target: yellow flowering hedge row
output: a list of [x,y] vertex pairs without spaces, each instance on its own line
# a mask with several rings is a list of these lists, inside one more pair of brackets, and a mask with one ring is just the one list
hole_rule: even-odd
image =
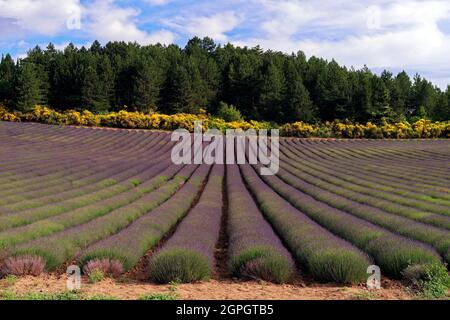
[[194,121],[202,121],[203,129],[216,128],[221,130],[242,128],[244,130],[251,129],[270,129],[271,125],[265,122],[249,121],[226,122],[222,119],[211,117],[203,113],[198,115],[190,114],[181,114],[169,115],[154,113],[147,114],[135,112],[122,111],[96,115],[87,110],[80,112],[72,110],[66,111],[62,113],[46,107],[36,106],[32,112],[26,113],[15,112],[11,113],[0,106],[0,120],[7,121],[20,121],[62,125],[91,126],[96,126],[120,128],[141,129],[176,130],[174,129],[183,128],[193,132]]
[[326,122],[322,124],[309,124],[301,122],[297,122],[283,125],[281,128],[282,135],[296,137],[325,137],[348,138],[365,138],[378,139],[382,138],[403,139],[432,138],[450,138],[450,121],[442,122],[433,122],[429,120],[421,119],[414,123],[410,123],[406,121],[395,123],[389,123],[385,120],[381,125],[377,125],[370,122],[363,124],[337,121],[331,122]]
[[[81,112],[72,110],[61,113],[46,107],[36,106],[30,113],[10,112],[0,106],[0,121],[22,121],[61,125],[94,126],[121,128],[171,130],[182,128],[193,131],[194,121],[202,121],[203,129],[214,128],[222,130],[240,128],[244,130],[252,128],[257,130],[275,128],[269,122],[247,121],[226,122],[222,119],[209,116],[204,113],[198,115],[190,114],[183,114],[167,115],[155,113],[146,114],[137,112],[122,111],[96,115],[86,110]],[[414,123],[403,122],[395,123],[389,123],[385,120],[380,126],[369,122],[365,124],[353,123],[346,121],[339,121],[311,124],[300,122],[291,123],[278,127],[282,136],[299,137],[324,137],[347,138],[370,138],[374,139],[383,138],[408,139],[413,138],[450,138],[450,121],[442,122],[432,122],[428,120],[422,119]]]

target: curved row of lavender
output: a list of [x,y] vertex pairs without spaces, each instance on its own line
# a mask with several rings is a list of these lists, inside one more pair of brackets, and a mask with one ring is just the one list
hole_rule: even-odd
[[202,194],[197,204],[182,221],[174,233],[159,251],[150,257],[149,270],[150,278],[159,283],[165,283],[178,280],[184,282],[190,282],[209,279],[214,271],[215,261],[215,251],[219,236],[222,215],[223,195],[224,165],[217,164],[212,168],[208,181]]
[[419,222],[400,216],[385,212],[377,208],[355,202],[341,196],[322,189],[301,179],[300,175],[294,170],[288,171],[281,168],[277,176],[287,184],[310,196],[319,202],[327,204],[331,207],[335,208],[384,228],[392,232],[433,246],[440,254],[444,255],[450,247],[450,233],[449,231]]
[[[372,146],[374,142],[359,143],[352,140],[338,143],[336,141],[334,146],[329,142],[325,141],[321,142],[310,142],[299,140],[292,140],[293,144],[298,146],[298,150],[311,152],[315,153],[323,158],[330,157],[333,162],[345,164],[348,169],[357,168],[364,172],[372,172],[381,176],[398,178],[404,186],[406,181],[410,181],[413,183],[421,183],[416,187],[427,186],[448,186],[449,173],[450,169],[448,158],[449,147],[448,140],[404,141],[389,141],[383,140],[373,147]],[[392,156],[396,154],[406,154],[408,156],[400,158]],[[432,150],[432,153],[428,156],[424,156],[425,151]]]
[[401,272],[411,264],[420,264],[440,261],[439,254],[431,247],[418,242],[397,235],[362,219],[353,216],[345,212],[329,206],[323,203],[285,183],[279,178],[275,176],[262,176],[263,180],[274,190],[275,190],[295,207],[320,225],[342,238],[352,243],[371,256],[375,262],[381,269],[383,273],[397,278],[402,276]]
[[211,167],[207,165],[187,165],[187,169],[193,171],[192,175],[176,193],[164,203],[150,211],[136,220],[130,225],[116,234],[97,243],[85,250],[79,259],[80,265],[84,266],[84,271],[88,274],[96,269],[99,269],[106,274],[108,270],[101,270],[105,260],[109,261],[114,264],[120,263],[124,272],[135,266],[148,250],[158,244],[165,234],[171,230],[176,224],[181,219],[186,215],[201,190],[203,184],[207,179]]
[[227,165],[226,170],[226,180],[228,203],[228,219],[229,253],[229,264],[230,272],[237,276],[247,278],[258,278],[279,283],[288,282],[293,275],[294,269],[294,263],[290,254],[283,245],[278,237],[263,216],[253,200],[245,185],[240,173],[238,165]]
[[[71,186],[81,186],[96,180],[89,176],[94,173],[98,175],[114,166],[117,167],[121,165],[123,170],[124,164],[118,157],[107,150],[106,154],[100,153],[94,149],[93,153],[86,155],[81,155],[76,154],[73,156],[62,155],[58,153],[57,157],[58,163],[52,165],[44,171],[40,169],[33,168],[30,173],[38,176],[31,178],[24,177],[23,171],[18,177],[23,180],[15,183],[23,182],[26,178],[27,186],[19,185],[15,187],[12,183],[9,184],[3,183],[2,186],[8,188],[8,192],[14,194],[17,190],[12,189],[20,189],[20,195],[24,195],[25,191],[35,191],[37,186],[40,192],[47,186],[54,186],[56,181],[63,188],[62,182],[69,182]],[[164,136],[160,137],[156,136],[155,138],[150,140],[148,144],[140,150],[135,150],[132,154],[139,156],[146,156],[153,148],[160,147],[159,143],[165,143],[166,137],[163,141]],[[124,167],[129,167],[144,162],[131,159]],[[133,143],[130,143],[131,146],[139,147]],[[21,167],[29,168],[22,164]],[[61,181],[61,177],[65,178]],[[84,171],[87,171],[88,175]]]
[[341,283],[357,283],[367,278],[366,271],[370,261],[365,254],[349,243],[336,236],[312,220],[308,216],[291,205],[261,180],[251,165],[241,165],[241,172],[244,179],[267,219],[287,245],[301,266],[319,281],[329,281]]
[[[107,166],[102,166],[95,172],[90,173],[89,177],[82,179],[73,180],[69,182],[72,187],[69,191],[61,190],[53,193],[49,192],[44,189],[39,190],[40,196],[28,200],[22,201],[19,205],[31,207],[36,207],[44,205],[50,202],[58,201],[58,199],[62,199],[66,200],[90,192],[88,191],[83,191],[87,188],[95,188],[92,190],[97,190],[104,184],[110,184],[119,182],[128,179],[133,175],[145,170],[149,165],[153,165],[162,156],[167,156],[166,152],[170,151],[170,144],[162,148],[158,145],[152,146],[149,150],[154,152],[154,157],[148,161],[126,163],[114,162]],[[17,204],[3,206],[15,211],[19,211],[23,208],[17,207]],[[91,162],[91,166],[95,168],[96,164]],[[43,190],[46,192],[42,194]]]
[[[50,136],[43,136],[42,141],[34,144],[30,142],[27,146],[19,147],[14,148],[14,142],[20,139],[27,141],[29,137],[11,137],[9,141],[5,144],[8,148],[4,155],[10,155],[14,154],[14,157],[7,162],[8,157],[2,157],[3,162],[0,165],[5,171],[2,170],[1,174],[13,179],[12,173],[20,174],[19,178],[32,178],[31,174],[37,173],[42,175],[37,169],[56,170],[60,161],[86,160],[86,158],[117,156],[120,152],[125,151],[134,145],[141,139],[154,139],[156,135],[143,135],[140,137],[135,134],[124,132],[120,134],[123,137],[117,137],[115,132],[110,132],[97,130],[81,129],[74,130],[69,128],[64,128],[58,131],[61,136],[67,136],[68,132],[76,138],[76,141],[54,141]],[[133,152],[128,155],[130,158],[134,158],[136,152],[144,154],[144,152],[140,152],[140,148],[133,148]],[[46,147],[45,143],[48,139],[52,143]],[[40,130],[32,128],[29,134],[34,135],[34,130]],[[17,125],[26,126],[26,124],[15,124]],[[102,133],[100,136],[94,132]]]
[[[115,174],[109,176],[115,179],[109,180],[101,186],[96,185],[98,191],[92,192],[72,198],[60,198],[55,195],[55,202],[18,212],[5,212],[0,217],[0,230],[4,230],[8,228],[22,226],[33,222],[39,220],[59,214],[81,207],[112,196],[116,193],[132,188],[141,183],[141,181],[131,177],[141,174],[144,179],[152,172],[151,168],[161,160],[167,157],[167,152],[162,152],[161,156],[157,156],[154,160],[143,163],[128,169],[120,170],[120,167],[112,169]],[[85,186],[84,188],[90,189],[90,186]],[[126,179],[125,183],[119,183]]]
[[47,271],[53,270],[65,262],[73,259],[91,244],[113,235],[130,224],[132,222],[158,206],[172,196],[182,185],[188,178],[192,174],[193,168],[189,166],[184,167],[172,165],[162,173],[150,180],[152,185],[151,192],[142,195],[138,200],[114,210],[103,216],[94,219],[88,222],[48,236],[36,239],[36,240],[19,245],[7,251],[7,255],[11,257],[5,263],[3,269],[3,273],[7,273],[14,265],[16,257],[25,256],[36,257],[40,258]]
[[340,163],[322,153],[322,158],[301,148],[296,148],[296,144],[289,140],[281,141],[281,152],[289,158],[303,164],[309,168],[324,174],[332,175],[348,183],[351,183],[352,187],[363,187],[368,191],[378,193],[382,192],[381,196],[402,200],[401,204],[411,200],[416,204],[421,204],[421,207],[428,208],[434,212],[441,213],[441,209],[449,210],[450,204],[450,195],[442,192],[434,191],[430,191],[423,188],[419,189],[404,183],[402,184],[385,178],[384,175],[377,175],[366,170],[355,170],[346,163]]
[[126,182],[104,189],[101,193],[106,193],[106,198],[97,196],[93,203],[41,220],[23,226],[5,230],[0,233],[0,250],[9,246],[13,246],[23,242],[28,241],[73,227],[88,222],[93,219],[107,214],[114,210],[126,205],[130,204],[146,194],[154,190],[156,186],[166,180],[163,171],[167,169],[171,164],[171,160],[166,158],[153,166],[141,174],[136,175],[133,179],[137,179],[142,182],[137,186],[131,184]]
[[[80,156],[86,156],[92,154],[100,154],[104,151],[114,151],[114,146],[119,144],[125,142],[124,137],[127,137],[126,132],[121,133],[119,138],[116,133],[109,132],[101,132],[101,135],[92,132],[92,130],[84,129],[63,128],[56,133],[59,139],[55,141],[50,134],[42,136],[41,141],[32,143],[29,136],[35,137],[37,131],[38,133],[42,127],[25,129],[28,124],[15,124],[22,127],[28,134],[9,137],[9,141],[5,144],[10,152],[6,153],[6,157],[1,157],[6,161],[11,160],[8,167],[16,168],[17,172],[23,174],[30,171],[34,167],[48,167],[58,161],[54,156],[66,157],[70,159]],[[136,137],[130,134],[126,142],[132,142]],[[27,145],[16,146],[15,142],[19,141],[22,145],[25,140]],[[15,156],[20,155],[19,159],[9,159],[13,153]],[[36,160],[42,160],[44,159],[52,162],[39,162]],[[59,141],[63,138],[68,137],[72,138]],[[28,164],[24,168],[23,164]]]
[[[68,173],[61,173],[65,176],[62,179],[58,173],[57,177],[53,175],[54,179],[49,179],[49,175],[42,176],[40,172],[33,172],[33,174],[38,174],[39,182],[33,182],[32,179],[23,179],[22,182],[26,181],[27,185],[25,186],[17,186],[20,190],[19,195],[31,186],[32,190],[36,190],[35,185],[41,190],[50,184],[54,187],[56,181],[57,184],[63,184],[64,182],[72,188],[80,186],[86,185],[102,178],[106,180],[111,173],[117,173],[126,169],[134,167],[138,164],[143,165],[145,161],[138,162],[132,161],[124,163],[118,159],[110,158],[112,157],[101,154],[90,157],[89,158],[92,169],[91,176],[84,180],[72,179],[73,176]],[[75,156],[75,159],[70,160],[76,163],[79,159],[84,161],[84,157]],[[13,192],[11,185],[8,185],[9,190]],[[45,183],[40,180],[45,178]],[[142,153],[142,157],[147,154]],[[58,166],[54,167],[58,169]],[[57,195],[60,192],[56,192]]]
[[324,180],[340,187],[357,192],[364,199],[369,196],[396,204],[395,210],[412,210],[416,212],[440,214],[450,216],[450,201],[444,201],[440,203],[436,201],[430,201],[423,197],[418,192],[414,192],[399,194],[392,190],[386,191],[386,187],[371,183],[367,183],[365,180],[354,177],[348,173],[342,173],[334,169],[324,167],[320,164],[317,165],[310,161],[301,161],[305,158],[286,147],[282,147],[280,151],[285,154],[287,158],[292,160],[292,164],[302,163],[301,169],[305,170],[309,174]]
[[[60,168],[63,172],[64,178],[62,179],[60,174],[56,174],[49,177],[48,175],[44,176],[39,174],[39,181],[30,181],[33,179],[25,179],[28,183],[27,186],[17,186],[20,190],[18,195],[22,197],[30,193],[32,199],[37,197],[32,193],[38,191],[37,198],[41,193],[42,195],[51,194],[52,190],[48,191],[47,188],[54,189],[56,184],[62,188],[58,190],[57,189],[56,194],[60,193],[66,189],[71,189],[94,183],[104,177],[108,179],[108,175],[112,172],[116,173],[118,168],[122,170],[135,167],[137,165],[142,165],[144,161],[130,161],[126,163],[115,159],[118,156],[112,157],[107,157],[103,155],[97,155],[94,157],[87,157],[87,160],[79,160],[88,162],[84,166],[90,165],[90,169],[86,171],[90,174],[86,177],[78,173],[74,174],[69,173],[73,170],[77,170],[84,169],[77,166],[78,162],[78,159],[72,160],[72,164],[68,164],[70,167],[74,163],[74,167],[64,173],[64,170],[67,165],[67,163],[62,169],[60,166],[55,166],[56,169]],[[155,146],[149,146],[149,149],[144,149],[146,152],[158,150],[160,148],[159,143]],[[145,152],[138,155],[146,156]],[[14,193],[14,190],[8,189]],[[40,181],[45,178],[45,181]]]
[[352,187],[351,183],[345,182],[318,172],[312,172],[304,165],[299,165],[297,160],[293,160],[289,158],[285,158],[280,166],[281,168],[294,174],[303,180],[316,186],[323,190],[331,192],[336,195],[344,197],[354,202],[373,207],[394,215],[401,216],[414,220],[436,226],[445,229],[450,229],[450,215],[445,215],[450,213],[449,208],[441,209],[440,213],[431,212],[431,210],[425,211],[414,206],[413,201],[403,197],[402,200],[410,205],[401,204],[392,196],[388,196],[389,200],[384,196],[373,190],[363,192],[356,187]]
[[[123,141],[121,145],[117,145],[118,139],[110,132],[110,138],[108,142],[108,132],[103,133],[105,141],[94,141],[90,143],[77,144],[57,143],[47,150],[41,145],[35,146],[31,146],[27,149],[15,150],[14,151],[19,159],[24,159],[22,163],[12,163],[17,166],[19,171],[17,175],[11,175],[16,172],[10,168],[3,168],[11,177],[19,179],[16,183],[21,183],[22,191],[37,185],[41,187],[53,179],[64,175],[64,180],[73,177],[65,171],[59,172],[59,165],[62,163],[71,164],[76,167],[78,162],[91,160],[91,166],[94,171],[113,165],[120,164],[122,160],[117,153],[135,146],[138,147],[135,142],[140,139],[131,134],[127,141]],[[131,166],[138,162],[132,158],[136,156],[140,157],[150,155],[149,151],[152,143],[160,139],[158,136],[151,135],[147,135],[148,143],[147,148],[133,149],[129,156]],[[35,168],[38,164],[46,166],[46,170],[52,174],[43,173],[40,167]],[[33,154],[45,156],[45,159],[34,159]],[[14,186],[7,184],[0,185],[9,189]],[[81,136],[86,131],[78,129]],[[102,150],[102,144],[108,149]],[[79,145],[84,145],[81,151]],[[145,162],[141,159],[136,159],[140,162]],[[30,151],[34,151],[34,153],[30,155]],[[26,185],[22,184],[26,181]],[[73,133],[74,137],[77,134]],[[55,162],[49,164],[48,162]],[[26,173],[28,169],[30,172]],[[68,149],[68,151],[63,150]]]

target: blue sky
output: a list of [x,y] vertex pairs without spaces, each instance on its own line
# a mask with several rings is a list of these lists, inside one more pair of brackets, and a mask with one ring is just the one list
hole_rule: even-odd
[[450,82],[450,0],[368,0],[364,1],[348,0],[230,0],[226,1],[210,0],[64,0],[0,0],[0,53],[11,53],[15,57],[22,57],[28,49],[37,44],[44,46],[51,42],[61,49],[71,41],[78,46],[89,45],[96,39],[103,43],[112,40],[137,41],[142,44],[161,43],[176,43],[182,46],[194,35],[211,37],[220,43],[231,42],[238,45],[254,46],[258,44],[264,48],[288,52],[304,51],[308,57],[314,55],[329,59],[335,58],[339,63],[360,68],[365,64],[377,73],[384,68],[397,72],[404,69],[412,75],[417,71],[444,89]]

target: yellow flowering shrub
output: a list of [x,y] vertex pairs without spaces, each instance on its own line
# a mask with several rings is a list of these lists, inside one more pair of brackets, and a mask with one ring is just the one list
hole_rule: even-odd
[[15,114],[14,113],[10,113],[6,108],[0,105],[0,121],[19,122],[20,122],[20,118]]
[[293,122],[295,123],[286,124],[281,127],[281,135],[295,137],[305,137],[303,138],[317,136],[318,128],[317,126],[309,124],[302,122]]
[[[223,131],[227,129],[240,129],[244,130],[253,129],[257,130],[274,128],[273,124],[266,122],[261,122],[252,120],[227,122],[222,119],[207,115],[205,110],[201,110],[200,114],[179,114],[169,115],[154,113],[146,113],[122,111],[96,115],[86,110],[81,112],[73,110],[59,112],[43,106],[36,106],[32,112],[23,114],[19,112],[10,112],[0,105],[0,121],[26,121],[50,124],[85,126],[97,126],[134,129],[174,130],[180,128],[186,129],[192,132],[194,128],[194,121],[202,121],[203,131],[213,127]],[[367,138],[374,139],[385,138],[400,139],[423,138],[450,138],[450,121],[442,122],[433,122],[429,120],[421,119],[412,124],[406,121],[395,123],[390,123],[384,119],[379,125],[369,122],[365,124],[357,123],[352,123],[348,121],[337,121],[314,124],[300,122],[288,123],[280,127],[281,136],[300,137],[325,137],[348,138]]]
[[282,135],[296,137],[326,137],[349,138],[361,138],[378,139],[383,138],[400,139],[423,138],[450,138],[450,121],[444,122],[432,122],[429,120],[422,119],[412,124],[405,121],[396,123],[390,123],[383,121],[381,125],[377,125],[368,121],[366,124],[343,122],[339,121],[329,122],[322,124],[316,124],[312,125],[299,122],[282,125]]

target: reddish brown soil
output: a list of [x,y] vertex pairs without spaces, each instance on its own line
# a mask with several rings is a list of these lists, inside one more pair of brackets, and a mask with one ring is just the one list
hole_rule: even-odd
[[[399,282],[385,281],[381,290],[369,291],[363,286],[340,286],[333,284],[328,285],[314,284],[306,284],[298,279],[291,284],[280,285],[257,281],[219,280],[213,280],[192,284],[166,285],[158,285],[142,281],[132,280],[119,281],[108,279],[95,284],[89,284],[86,278],[83,278],[80,293],[85,296],[102,295],[112,296],[121,299],[137,299],[143,295],[159,293],[175,293],[179,299],[201,299],[214,300],[239,299],[248,300],[259,299],[268,300],[273,299],[306,300],[378,299],[412,299]],[[66,290],[66,277],[46,274],[38,277],[25,277],[17,279],[14,283],[7,283],[5,279],[0,281],[0,290],[9,290],[19,295],[27,294],[31,292],[54,293]]]

